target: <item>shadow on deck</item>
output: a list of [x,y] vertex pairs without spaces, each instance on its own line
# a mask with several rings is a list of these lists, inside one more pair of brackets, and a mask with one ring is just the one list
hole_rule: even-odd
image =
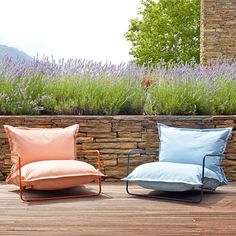
[[[195,204],[153,199],[139,198],[130,196],[125,193],[125,183],[103,183],[103,192],[99,197],[91,198],[73,199],[57,200],[40,202],[24,203],[19,199],[17,187],[0,182],[0,236],[15,235],[42,235],[46,236],[63,235],[103,235],[111,236],[120,235],[124,236],[153,235],[224,235],[236,235],[236,182],[231,182],[229,185],[218,188],[214,193],[208,193],[204,195],[203,201],[199,204]],[[41,193],[39,195],[63,194],[67,191],[68,194],[88,191],[92,191],[96,185],[88,185],[87,188],[82,187],[74,189],[59,191],[47,192],[29,191],[26,193],[30,196]]]

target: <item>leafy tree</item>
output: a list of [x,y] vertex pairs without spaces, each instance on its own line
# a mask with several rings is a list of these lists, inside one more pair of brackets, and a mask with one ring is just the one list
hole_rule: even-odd
[[133,44],[129,53],[134,56],[134,60],[138,65],[151,66],[164,61],[165,63],[180,62],[187,62],[194,60],[198,63],[200,59],[200,0],[161,0],[157,1],[151,0],[140,0],[143,7],[139,9],[138,18],[132,19],[130,21],[129,28],[125,35],[126,39]]

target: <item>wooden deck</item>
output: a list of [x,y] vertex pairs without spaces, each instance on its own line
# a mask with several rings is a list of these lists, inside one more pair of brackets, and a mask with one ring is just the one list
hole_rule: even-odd
[[[103,183],[103,193],[100,197],[83,199],[71,199],[29,203],[22,203],[18,196],[17,187],[0,183],[0,236],[20,235],[19,236],[25,235],[29,236],[40,235],[46,236],[71,235],[77,236],[78,235],[93,235],[114,236],[119,235],[123,236],[160,235],[178,235],[180,236],[189,235],[193,236],[198,235],[236,235],[236,181],[224,187],[219,188],[215,193],[205,195],[202,203],[198,204],[193,204],[161,200],[138,198],[127,195],[124,187],[124,183]],[[93,185],[88,188],[93,188]]]

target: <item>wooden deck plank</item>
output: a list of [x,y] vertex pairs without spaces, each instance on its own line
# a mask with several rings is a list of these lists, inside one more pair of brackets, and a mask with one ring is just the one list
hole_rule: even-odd
[[0,236],[23,235],[36,235],[43,236],[66,235],[70,236],[75,235],[91,235],[118,236],[133,235],[137,236],[146,235],[178,235],[182,236],[197,235],[236,235],[236,182],[220,188],[214,194],[207,194],[204,198],[202,203],[196,204],[133,197],[126,194],[125,190],[124,183],[103,183],[103,193],[100,197],[81,199],[71,199],[29,203],[22,203],[18,195],[17,187],[10,185],[6,185],[3,181],[0,185]]

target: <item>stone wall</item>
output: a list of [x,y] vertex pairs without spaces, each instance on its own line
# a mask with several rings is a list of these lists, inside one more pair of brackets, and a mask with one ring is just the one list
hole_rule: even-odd
[[[236,180],[236,116],[102,116],[15,116],[0,116],[0,179],[3,180],[9,172],[11,165],[11,160],[4,154],[9,153],[9,145],[3,127],[4,123],[15,126],[40,127],[65,127],[76,123],[80,123],[80,129],[77,141],[78,150],[83,149],[99,149],[101,153],[102,165],[102,171],[108,176],[106,180],[116,180],[124,177],[126,173],[127,153],[128,149],[134,149],[138,148],[145,149],[157,149],[159,141],[155,123],[160,122],[169,125],[179,127],[204,128],[227,127],[234,127],[233,133],[229,140],[226,152],[226,158],[223,162],[223,167],[227,176],[231,180]],[[146,161],[150,161],[155,158],[154,156],[148,157],[144,155],[141,159],[137,154],[133,159],[133,165],[137,165]],[[79,159],[87,161],[92,164],[96,164],[95,157],[87,154],[83,156],[79,155]]]
[[201,64],[207,64],[217,59],[229,59],[236,58],[236,0],[201,0]]

